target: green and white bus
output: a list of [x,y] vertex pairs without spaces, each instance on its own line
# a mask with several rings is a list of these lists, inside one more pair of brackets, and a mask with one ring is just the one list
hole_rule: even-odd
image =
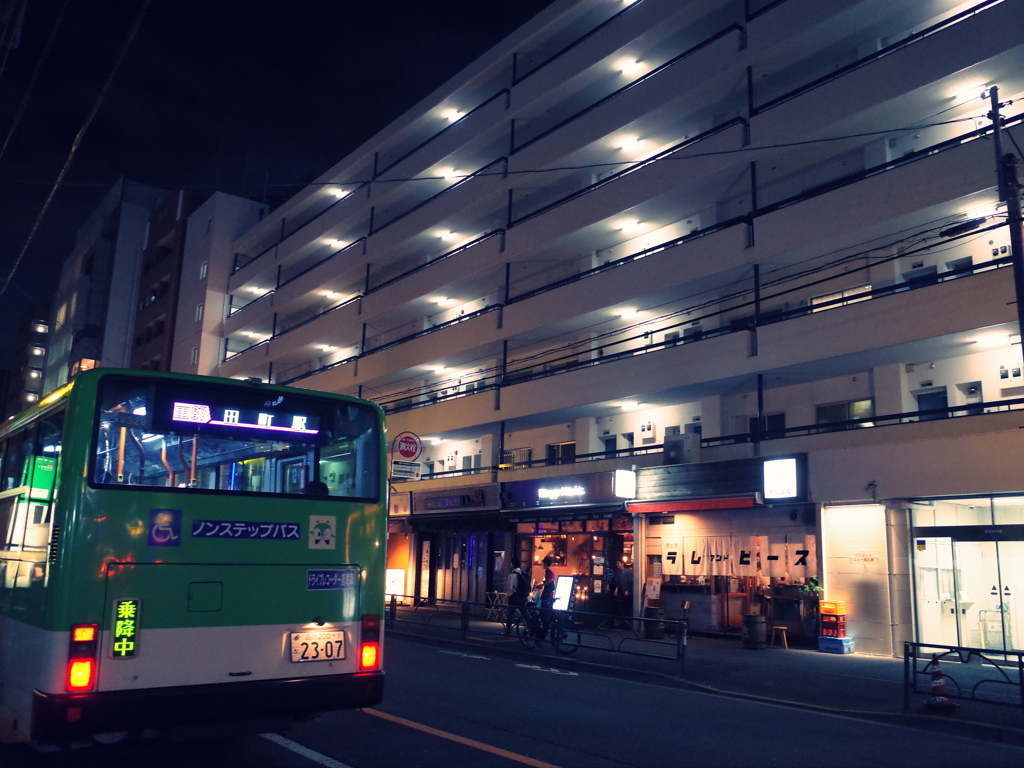
[[267,723],[381,702],[383,688],[381,645],[386,541],[386,484],[383,412],[375,404],[355,398],[245,381],[140,371],[92,370],[0,426],[0,739],[62,745],[94,737],[101,741],[229,722]]

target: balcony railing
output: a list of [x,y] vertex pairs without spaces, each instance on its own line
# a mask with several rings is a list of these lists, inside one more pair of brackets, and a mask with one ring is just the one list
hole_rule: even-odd
[[1009,399],[950,406],[945,408],[929,409],[793,427],[765,432],[760,436],[752,432],[701,439],[701,444],[703,448],[756,442],[802,436],[937,420],[1011,411],[1024,409],[1024,398]]

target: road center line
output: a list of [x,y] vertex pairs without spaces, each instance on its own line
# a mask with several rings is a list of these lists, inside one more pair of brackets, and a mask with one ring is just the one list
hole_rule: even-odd
[[264,733],[260,735],[264,738],[314,762],[327,768],[351,768],[351,766],[317,752],[285,737],[275,733]]
[[557,766],[480,742],[443,731],[374,709],[362,709],[361,712],[394,722],[420,731],[459,743],[537,768],[557,768]]

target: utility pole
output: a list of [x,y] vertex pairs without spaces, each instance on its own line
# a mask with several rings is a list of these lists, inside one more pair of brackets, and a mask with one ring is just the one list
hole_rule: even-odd
[[1022,337],[1021,350],[1024,355],[1024,232],[1022,232],[1022,214],[1020,200],[1020,186],[1017,179],[1017,167],[1018,159],[1013,153],[1003,154],[1001,137],[1002,125],[998,95],[998,87],[994,86],[990,88],[991,111],[988,116],[993,122],[993,133],[999,196],[999,200],[1007,205],[1007,223],[1009,230],[1018,322],[1018,334]]

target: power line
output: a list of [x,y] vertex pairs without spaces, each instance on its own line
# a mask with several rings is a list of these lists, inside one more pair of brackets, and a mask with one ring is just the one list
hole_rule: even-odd
[[0,149],[0,161],[1,163],[12,137],[21,121],[27,106],[31,98],[37,81],[51,50],[70,0],[65,0],[51,29],[49,36],[31,77],[16,114]]
[[94,103],[93,108],[75,137],[64,165],[52,186],[49,194],[40,211],[14,264],[0,287],[0,297],[4,294],[39,229],[44,218],[74,159],[84,137],[100,108],[114,80],[141,25],[150,4],[151,0],[144,0],[143,4],[132,28],[103,86]]
[[[441,181],[455,179],[462,181],[471,178],[498,177],[568,171],[597,169],[633,165],[638,166],[662,160],[691,160],[724,155],[746,153],[774,149],[782,149],[885,135],[894,133],[916,131],[964,122],[972,122],[984,116],[978,115],[925,124],[916,123],[909,126],[791,142],[762,145],[750,145],[735,149],[678,155],[673,152],[663,157],[653,156],[648,158],[608,162],[502,171],[455,174],[440,176],[419,176],[395,178],[377,178],[337,181],[290,183],[263,183],[260,188],[296,188],[361,186],[367,184],[388,184],[418,181]],[[169,183],[164,186],[187,190],[199,190],[216,189],[218,185],[186,183]],[[66,185],[73,187],[108,187],[108,182],[73,182]],[[0,179],[2,183],[21,184],[34,184],[39,183],[16,179]],[[243,182],[231,182],[226,186],[238,186]]]

